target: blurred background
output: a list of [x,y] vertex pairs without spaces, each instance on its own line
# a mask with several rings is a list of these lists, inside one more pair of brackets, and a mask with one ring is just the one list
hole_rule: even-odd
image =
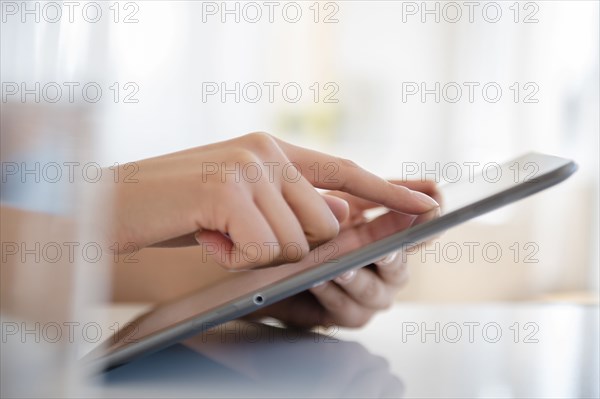
[[[478,170],[487,163],[500,163],[532,150],[575,159],[580,170],[565,183],[519,203],[451,230],[433,244],[432,254],[408,254],[412,279],[398,298],[403,301],[561,301],[597,304],[599,285],[598,225],[599,139],[599,9],[597,1],[473,2],[340,1],[336,2],[207,2],[177,1],[64,2],[2,1],[1,61],[2,89],[2,163],[29,160],[68,160],[110,166],[239,136],[254,131],[265,131],[291,142],[348,158],[381,176],[451,180],[449,165],[459,165],[464,178],[474,162]],[[105,269],[75,266],[64,275],[77,275],[64,291],[63,310],[78,312],[71,304],[90,297],[107,299],[111,281]],[[43,187],[29,192],[27,184],[9,192],[3,171],[2,203],[51,214],[69,213],[68,186],[60,197],[43,197]],[[44,275],[19,272],[16,281],[45,280]],[[502,251],[491,260],[483,248],[489,242]],[[467,255],[471,242],[478,242],[471,257]],[[16,292],[3,286],[3,298]],[[20,235],[31,234],[23,224]]]

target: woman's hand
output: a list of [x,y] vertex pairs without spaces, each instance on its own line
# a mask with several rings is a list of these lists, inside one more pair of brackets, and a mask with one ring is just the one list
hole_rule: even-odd
[[[378,311],[385,309],[392,305],[395,295],[408,279],[408,272],[401,253],[392,253],[370,266],[347,272],[330,281],[325,282],[306,291],[265,308],[255,313],[250,317],[273,317],[291,326],[308,328],[318,325],[325,326],[336,325],[350,327],[361,327]],[[379,205],[344,193],[336,192],[327,194],[340,197],[347,201],[350,206],[348,218],[340,223],[341,229],[348,228],[364,221],[363,212]],[[414,190],[419,190],[439,199],[439,194],[433,181],[410,181],[400,183]]]
[[[260,267],[299,261],[306,256],[311,248],[336,237],[340,228],[340,221],[350,221],[355,208],[367,204],[378,204],[403,213],[421,214],[439,206],[433,199],[422,193],[377,177],[350,161],[292,145],[264,133],[254,133],[238,138],[159,157],[136,162],[134,182],[118,182],[112,229],[109,233],[109,241],[118,243],[120,248],[132,244],[137,249],[149,246],[170,246],[198,245],[222,267],[235,270]],[[378,272],[377,276],[390,275],[388,280],[376,280],[386,284],[399,284],[398,272]],[[321,196],[315,188],[337,190],[349,196]],[[352,293],[366,277],[347,282],[345,290]],[[320,288],[324,302],[333,295],[332,288],[327,285]],[[347,202],[350,197],[354,204],[349,208]]]

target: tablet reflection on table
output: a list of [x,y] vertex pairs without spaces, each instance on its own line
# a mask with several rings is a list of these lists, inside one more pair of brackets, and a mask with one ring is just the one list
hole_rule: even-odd
[[360,344],[336,339],[335,329],[321,333],[280,328],[261,323],[255,323],[236,320],[207,331],[182,343],[113,370],[105,374],[103,391],[111,396],[146,393],[153,396],[250,397],[401,397],[405,389],[399,378],[391,374],[387,361],[370,353]]

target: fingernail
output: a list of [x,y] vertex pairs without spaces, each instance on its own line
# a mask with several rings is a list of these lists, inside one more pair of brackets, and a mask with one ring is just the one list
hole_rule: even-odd
[[395,261],[399,254],[399,250],[394,252],[390,253],[383,258],[378,261],[374,262],[378,265],[382,266],[386,266],[391,264]]
[[439,207],[439,205],[434,199],[427,195],[421,192],[417,191],[411,190],[411,194],[414,198],[427,205],[433,208],[434,207]]
[[356,274],[356,270],[349,270],[351,271],[347,271],[335,278],[335,281],[340,284],[344,284],[349,282],[354,278]]
[[320,281],[316,283],[310,288],[318,288],[324,286],[324,284],[327,282],[325,281]]
[[337,198],[338,202],[342,205],[343,209],[340,213],[335,215],[336,219],[339,223],[345,222],[348,218],[350,214],[350,207],[349,203],[345,200],[340,198]]

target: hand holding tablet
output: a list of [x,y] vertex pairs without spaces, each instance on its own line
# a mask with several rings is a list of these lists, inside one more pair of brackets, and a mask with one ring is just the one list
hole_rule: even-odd
[[[473,180],[444,185],[441,190],[445,206],[444,214],[440,216],[433,206],[428,213],[425,206],[414,203],[407,208],[412,211],[421,210],[420,215],[416,217],[410,213],[388,212],[370,221],[354,225],[358,220],[349,208],[350,228],[344,229],[334,239],[315,248],[300,261],[276,267],[237,273],[221,283],[174,301],[158,305],[155,309],[135,320],[129,328],[87,356],[85,361],[103,368],[115,367],[137,357],[163,348],[226,321],[246,315],[313,288],[316,284],[333,279],[345,272],[369,265],[380,260],[388,254],[414,246],[449,228],[550,187],[566,179],[577,169],[572,161],[553,156],[531,153],[501,165],[498,179],[491,182],[479,175]],[[379,194],[370,196],[386,204],[397,204],[394,198],[383,199]],[[410,191],[400,188],[399,192],[410,195]],[[348,188],[348,182],[337,187]],[[533,164],[534,174],[528,171]],[[387,188],[395,193],[397,188]],[[369,204],[358,200],[358,204]],[[382,187],[389,187],[386,182]]]

